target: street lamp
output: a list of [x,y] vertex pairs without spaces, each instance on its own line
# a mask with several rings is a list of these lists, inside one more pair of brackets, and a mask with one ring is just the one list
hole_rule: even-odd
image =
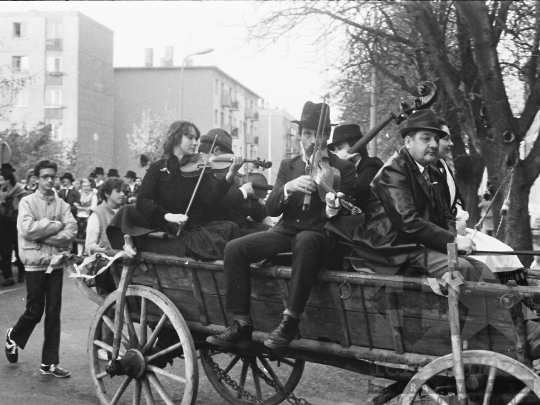
[[185,63],[189,57],[197,55],[207,54],[212,52],[215,50],[212,48],[209,48],[202,50],[188,55],[184,58],[181,65],[180,86],[180,103],[181,101],[180,117],[181,121],[183,119],[184,101],[183,97],[184,89],[184,73]]

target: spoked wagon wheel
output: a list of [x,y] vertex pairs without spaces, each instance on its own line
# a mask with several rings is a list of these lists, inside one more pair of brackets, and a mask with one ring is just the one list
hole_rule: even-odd
[[[299,383],[304,369],[305,361],[280,357],[269,358],[266,354],[251,355],[231,353],[217,350],[200,349],[203,368],[209,381],[218,393],[231,404],[250,404],[254,403],[241,396],[226,380],[232,379],[241,389],[246,391],[267,405],[277,405],[288,397],[282,392],[292,392]],[[267,381],[280,388],[281,393],[267,383]]]
[[110,358],[112,351],[112,342],[107,342],[108,338],[103,338],[103,324],[112,331],[114,326],[114,314],[118,292],[111,293],[98,309],[91,326],[88,347],[91,374],[100,401],[102,405],[125,404],[140,404],[143,397],[146,404],[172,404],[193,405],[196,399],[198,386],[198,367],[195,349],[190,332],[182,316],[171,300],[161,293],[149,287],[139,286],[129,286],[126,295],[125,319],[123,325],[119,360],[110,362],[98,359],[98,349],[105,349]]
[[[485,405],[492,404],[507,404],[516,405],[529,395],[536,396],[533,401],[537,403],[540,398],[540,378],[531,369],[519,362],[502,354],[483,350],[463,351],[463,358],[466,371],[465,387],[469,401]],[[411,379],[400,398],[399,405],[408,405],[421,402],[420,393],[427,395],[438,404],[443,405],[452,402],[443,397],[442,392],[455,391],[455,385],[460,382],[454,380],[452,369],[454,362],[453,353],[433,361],[423,368]],[[442,380],[453,384],[443,383],[443,387],[439,386]]]

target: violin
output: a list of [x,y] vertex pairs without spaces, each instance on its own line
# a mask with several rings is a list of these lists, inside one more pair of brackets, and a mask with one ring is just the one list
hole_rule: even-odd
[[273,185],[269,185],[267,179],[263,174],[259,173],[252,172],[245,175],[241,174],[237,174],[234,179],[235,186],[240,187],[244,184],[251,183],[253,188],[254,194],[253,199],[257,200],[264,199],[267,195],[269,191],[273,189]]
[[[180,167],[181,174],[185,177],[194,177],[199,176],[202,169],[210,171],[219,171],[228,170],[234,160],[234,154],[225,154],[216,156],[214,155],[208,158],[208,154],[202,153],[196,153],[198,154],[191,155]],[[242,163],[252,163],[257,167],[265,169],[272,167],[272,162],[266,162],[266,161],[258,159],[244,159]],[[205,168],[205,162],[208,162],[206,166]]]

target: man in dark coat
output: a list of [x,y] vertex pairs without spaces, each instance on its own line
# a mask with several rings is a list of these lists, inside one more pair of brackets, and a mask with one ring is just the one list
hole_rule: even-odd
[[356,124],[344,124],[336,127],[333,133],[332,143],[328,144],[328,149],[333,152],[342,159],[350,161],[356,166],[356,174],[355,189],[353,196],[355,201],[363,201],[367,199],[371,193],[370,184],[377,173],[384,164],[379,158],[369,156],[366,146],[363,146],[358,153],[348,154],[350,148],[363,137],[360,126]]
[[[438,146],[439,136],[446,136],[437,123],[435,114],[430,110],[423,110],[413,113],[400,133],[406,144],[388,160],[371,183],[372,192],[370,198],[359,203],[364,213],[359,217],[344,218],[327,226],[327,230],[342,236],[355,244],[354,250],[367,266],[376,272],[389,275],[412,272],[420,275],[426,272],[440,278],[447,270],[447,243],[457,243],[459,250],[469,254],[475,249],[474,242],[468,238],[457,235],[454,221],[444,198],[444,179],[434,164],[438,161]],[[473,259],[459,257],[459,265],[462,275],[469,280],[478,280],[481,272],[487,271],[481,275],[491,278],[489,270],[479,262]]]
[[126,182],[123,187],[123,191],[125,196],[125,200],[127,204],[131,204],[136,202],[140,187],[140,186],[134,183],[137,177],[135,171],[128,170],[125,176]]
[[74,204],[79,201],[79,193],[77,189],[73,186],[74,178],[72,174],[66,171],[60,178],[62,186],[58,193],[59,198],[60,198],[70,205],[72,214],[75,218],[77,214],[77,208]]
[[[299,125],[300,140],[303,151],[302,155],[282,161],[273,190],[269,196],[266,205],[269,216],[282,216],[276,226],[267,232],[255,233],[229,242],[225,249],[224,268],[227,285],[226,310],[234,314],[233,325],[220,335],[208,337],[207,341],[215,345],[227,347],[241,340],[250,340],[253,329],[250,314],[250,265],[283,252],[292,252],[292,275],[285,312],[281,316],[281,321],[277,329],[270,333],[264,344],[273,349],[285,348],[296,336],[300,317],[308,300],[312,287],[324,265],[325,256],[332,246],[332,241],[325,237],[322,230],[327,220],[337,214],[335,196],[329,193],[326,198],[326,203],[319,198],[316,182],[308,173],[307,168],[311,161],[316,144],[325,152],[331,126],[328,120],[324,119],[323,132],[317,141],[316,134],[323,104],[307,102],[304,107],[300,121],[292,121]],[[330,153],[329,158],[330,166],[338,169],[341,175],[340,191],[348,195],[353,190],[355,174],[354,165]],[[306,194],[311,195],[311,203],[304,207],[304,198]],[[323,117],[329,116],[329,108],[325,104]]]

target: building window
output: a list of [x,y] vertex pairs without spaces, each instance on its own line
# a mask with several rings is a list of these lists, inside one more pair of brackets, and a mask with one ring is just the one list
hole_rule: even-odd
[[45,105],[48,107],[60,107],[62,103],[62,90],[56,90],[48,89],[46,90],[45,99]]
[[214,121],[215,125],[218,125],[219,124],[218,117],[218,111],[216,108],[214,116]]
[[229,115],[228,118],[229,119],[228,122],[229,125],[232,125],[233,121],[232,119],[232,115]]
[[225,113],[221,112],[221,117],[220,126],[223,127],[224,125],[224,114]]
[[49,39],[57,39],[62,38],[62,21],[57,20],[55,21],[47,21],[46,30],[46,38]]
[[62,70],[62,57],[58,56],[50,56],[48,57],[47,58],[47,72],[61,72]]
[[14,106],[17,107],[28,107],[28,98],[29,100],[28,94],[28,90],[18,90],[16,94]]
[[13,38],[28,38],[28,23],[26,22],[14,22],[13,25]]
[[53,139],[57,141],[63,140],[62,139],[62,125],[60,124],[54,124],[52,125],[51,126],[51,134]]
[[215,94],[219,94],[219,83],[218,79],[215,79]]
[[29,57],[27,56],[13,56],[12,61],[12,71],[15,72],[28,72],[29,68]]

